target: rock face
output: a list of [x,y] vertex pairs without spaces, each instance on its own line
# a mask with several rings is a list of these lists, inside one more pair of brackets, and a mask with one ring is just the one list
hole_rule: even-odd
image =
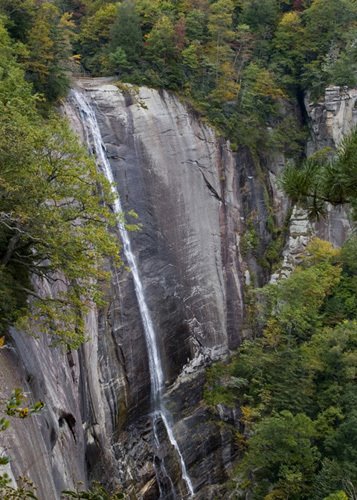
[[[317,104],[306,101],[305,105],[309,117],[310,137],[306,147],[308,156],[321,149],[328,148],[336,149],[344,137],[350,134],[357,124],[357,89],[351,89],[333,86],[326,89],[324,99]],[[313,235],[317,236],[322,239],[330,241],[334,246],[341,246],[348,236],[351,228],[348,212],[344,207],[332,207],[330,204],[327,208],[327,214],[325,218],[316,223],[310,223],[305,212],[296,208],[292,212],[288,239],[283,252],[283,262],[281,268],[271,277],[273,282],[280,278],[289,274],[299,261],[301,254]]]
[[[269,269],[262,270],[256,260],[243,256],[242,247],[253,243],[246,237],[250,229],[248,213],[257,213],[259,244],[263,250],[271,241],[268,223],[273,211],[278,225],[284,223],[290,207],[276,186],[275,178],[284,163],[284,157],[265,158],[260,172],[248,151],[233,154],[228,145],[172,95],[144,88],[121,90],[106,79],[83,80],[76,84],[93,105],[124,210],[136,210],[142,229],[131,234],[131,243],[137,260],[145,296],[157,334],[166,382],[165,403],[172,417],[172,427],[198,498],[223,498],[224,493],[208,486],[223,482],[237,453],[234,436],[237,415],[222,408],[209,413],[202,401],[205,380],[204,367],[213,360],[223,357],[239,344],[244,334],[244,284],[265,282],[269,277]],[[27,475],[36,483],[40,500],[58,499],[62,489],[75,487],[78,481],[98,479],[110,486],[121,485],[133,498],[156,499],[160,496],[156,475],[165,467],[180,499],[186,495],[177,454],[167,438],[165,428],[158,426],[160,449],[156,449],[150,413],[150,382],[147,348],[130,270],[112,269],[112,281],[105,291],[108,300],[105,308],[91,313],[87,319],[88,343],[76,353],[48,348],[46,338],[29,338],[18,332],[13,333],[14,345],[0,350],[1,397],[6,398],[14,387],[22,387],[36,400],[43,400],[47,406],[41,414],[26,420],[13,420],[10,429],[0,435],[0,445],[13,457],[12,470],[14,476]],[[314,134],[309,148],[335,144],[356,120],[354,109],[357,93],[346,99],[336,89],[324,103],[309,110]],[[312,230],[299,212],[295,212],[286,254],[287,263],[297,247],[294,243]],[[85,140],[86,130],[83,118],[73,99],[69,98],[64,109],[75,130]],[[335,241],[343,237],[344,218],[337,214],[324,232]],[[127,223],[137,222],[128,215]]]
[[[349,89],[346,87],[337,87],[333,86],[326,89],[324,101],[316,105],[308,105],[307,108],[311,121],[311,138],[307,146],[308,154],[325,147],[337,148],[344,137],[350,134],[357,124],[357,89]],[[339,246],[344,242],[351,228],[348,214],[344,208],[337,208],[329,207],[326,219],[321,221],[314,229],[319,237],[331,241],[334,245]]]
[[[211,129],[201,124],[174,96],[144,88],[137,93],[119,91],[117,87],[104,81],[83,81],[79,84],[95,108],[98,122],[124,210],[135,209],[143,229],[131,235],[132,248],[136,255],[145,297],[156,330],[167,386],[172,385],[186,364],[186,373],[195,372],[185,383],[185,390],[170,391],[167,406],[173,407],[174,431],[195,488],[199,488],[204,477],[210,481],[217,481],[233,455],[218,459],[220,438],[207,447],[210,437],[217,435],[217,425],[209,424],[201,402],[204,379],[199,367],[223,355],[238,345],[243,317],[243,292],[238,241],[240,214],[236,185],[235,162],[227,143],[217,138]],[[128,487],[131,483],[144,488],[153,479],[152,454],[153,437],[148,414],[150,407],[150,382],[146,344],[131,275],[125,270],[116,271],[110,296],[114,301],[100,317],[100,337],[111,339],[111,350],[105,341],[99,348],[101,362],[105,363],[103,386],[115,385],[107,396],[113,408],[109,418],[115,432],[109,432],[118,465],[120,481]],[[163,462],[176,488],[183,495],[184,489],[180,482],[180,469],[172,449],[167,444],[156,459]],[[70,114],[76,128],[80,125],[85,128],[78,111],[72,103]],[[124,367],[125,387],[115,386],[117,375]],[[203,457],[211,467],[200,467]],[[110,361],[112,350],[121,354]],[[193,432],[196,438],[194,443],[188,438]]]
[[308,146],[308,153],[312,153],[315,149],[320,149],[324,147],[336,147],[346,135],[348,135],[357,126],[357,89],[350,89],[346,87],[331,86],[326,89],[325,93],[324,100],[316,104],[306,102],[306,106],[311,122],[312,133],[310,142]]

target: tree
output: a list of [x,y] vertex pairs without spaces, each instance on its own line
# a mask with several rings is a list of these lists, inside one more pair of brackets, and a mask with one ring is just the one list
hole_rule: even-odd
[[108,61],[109,46],[111,35],[111,28],[117,16],[117,6],[114,4],[108,4],[102,6],[91,15],[85,17],[81,25],[81,29],[79,39],[81,49],[82,61],[85,69],[89,70],[94,74],[100,74],[106,66]]
[[179,51],[176,45],[176,36],[174,24],[170,18],[166,15],[159,18],[149,33],[145,37],[145,55],[153,70],[147,72],[154,85],[161,86],[166,86],[170,88],[176,88],[181,81],[180,68],[177,62]]
[[238,97],[238,103],[236,116],[232,126],[235,128],[242,142],[250,146],[253,150],[255,144],[265,143],[267,145],[268,140],[267,133],[267,123],[276,121],[279,117],[280,103],[285,96],[284,92],[277,83],[275,76],[270,70],[254,62],[249,62],[242,72],[240,90]]
[[10,35],[16,39],[25,42],[26,40],[27,34],[31,27],[36,10],[36,5],[35,0],[0,0],[0,12],[6,16],[7,27]]
[[[97,171],[95,164],[78,143],[65,121],[56,116],[44,121],[36,110],[37,97],[32,95],[30,85],[25,82],[23,72],[13,58],[11,44],[4,28],[0,24],[0,70],[1,83],[0,88],[0,291],[1,332],[6,333],[9,326],[17,320],[32,319],[34,328],[52,333],[57,339],[77,347],[84,338],[84,314],[91,304],[100,300],[99,282],[107,277],[103,267],[103,257],[110,256],[120,263],[118,241],[108,233],[108,227],[116,225],[116,220],[109,207],[112,197],[107,181]],[[53,284],[53,295],[45,292],[46,286],[40,286],[41,292],[35,291],[34,282],[40,285],[46,282]]]
[[316,154],[312,156],[299,168],[290,165],[285,169],[281,181],[282,186],[286,194],[290,197],[293,202],[302,206],[308,210],[311,217],[318,218],[324,215],[326,208],[326,202],[335,205],[350,204],[353,210],[353,217],[357,218],[357,195],[356,191],[357,179],[357,131],[354,131],[351,135],[344,139],[338,148],[335,157],[331,159],[325,154]]
[[27,40],[28,55],[26,62],[26,67],[29,80],[34,84],[35,90],[44,94],[48,100],[53,101],[65,95],[68,89],[69,83],[67,74],[71,52],[71,36],[74,25],[71,21],[68,13],[61,16],[59,11],[52,3],[46,2],[41,4],[36,13],[33,24],[28,33]]
[[137,64],[139,60],[143,47],[143,37],[140,25],[140,21],[135,9],[134,3],[130,0],[125,0],[120,6],[119,4],[117,16],[111,29],[111,48],[114,52],[119,48],[124,52],[127,62],[132,66]]
[[334,52],[338,54],[345,45],[344,38],[346,34],[350,29],[354,30],[354,25],[357,18],[357,6],[355,2],[348,0],[314,0],[309,8],[304,11],[302,15],[302,19],[305,26],[304,35],[306,45],[304,70],[301,79],[303,86],[313,91],[314,97],[318,97],[323,90],[327,83],[331,83],[328,72],[325,71],[326,57],[328,57]]
[[340,282],[341,268],[333,263],[331,256],[335,257],[339,252],[330,245],[316,238],[308,248],[316,260],[320,252],[320,246],[325,257],[311,265],[308,259],[297,268],[289,280],[282,280],[276,285],[267,286],[263,292],[268,300],[270,314],[275,320],[274,325],[289,334],[293,340],[309,338],[321,321],[321,308],[325,299],[332,291],[334,287]]
[[186,31],[187,39],[192,42],[199,40],[203,41],[207,35],[206,31],[207,27],[207,15],[202,10],[198,9],[190,9],[190,10],[185,17],[186,21]]
[[300,413],[295,416],[286,410],[277,415],[263,419],[256,427],[254,434],[250,439],[248,451],[239,468],[248,482],[249,486],[244,489],[251,489],[255,498],[265,498],[269,500],[283,498],[299,499],[308,498],[308,492],[316,470],[319,456],[318,449],[312,444],[315,433],[314,424],[308,416]]
[[280,75],[280,79],[283,83],[285,87],[294,90],[300,85],[300,80],[305,58],[306,46],[303,27],[300,13],[294,11],[285,13],[280,20],[275,33],[274,42],[273,64]]
[[[103,201],[110,202],[109,188],[103,177],[97,174],[96,167],[81,148],[64,122],[55,117],[45,126],[38,122],[29,123],[18,116],[17,111],[6,106],[6,118],[0,119],[1,140],[0,147],[2,158],[0,171],[2,196],[0,205],[1,249],[1,273],[10,297],[13,293],[17,302],[20,298],[20,314],[24,317],[24,310],[29,304],[34,328],[37,321],[42,325],[42,329],[76,347],[84,338],[84,311],[90,307],[92,301],[99,300],[98,280],[105,279],[102,255],[118,256],[118,246],[107,232],[108,224],[114,223],[112,214]],[[56,285],[57,293],[53,296],[33,291],[31,276],[36,276],[39,288],[44,280]],[[24,300],[26,294],[33,298],[28,305]],[[6,329],[8,322],[4,321],[1,328]],[[106,189],[102,192],[98,187],[99,183]],[[8,141],[4,137],[11,137],[11,147]],[[4,299],[5,309],[8,303]]]
[[248,25],[256,35],[255,54],[257,58],[265,61],[269,57],[270,49],[270,41],[273,37],[274,31],[279,18],[279,8],[276,0],[244,0],[243,5],[242,12],[239,18],[240,23]]

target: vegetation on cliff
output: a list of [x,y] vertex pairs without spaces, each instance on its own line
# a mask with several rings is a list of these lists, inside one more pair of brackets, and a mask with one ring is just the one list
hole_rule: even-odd
[[228,365],[220,364],[211,368],[208,374],[205,400],[214,407],[219,403],[240,408],[240,427],[237,433],[240,461],[233,474],[232,488],[236,490],[238,499],[249,491],[253,499],[312,499],[321,500],[339,492],[341,498],[353,498],[357,480],[356,429],[357,403],[355,392],[357,357],[357,240],[353,238],[339,251],[327,243],[316,239],[311,243],[301,264],[288,279],[258,290],[260,309],[254,312],[263,330],[263,337],[244,342],[238,353]]
[[[103,257],[110,256],[120,262],[118,241],[108,230],[117,223],[110,209],[112,198],[110,188],[104,177],[98,173],[96,166],[80,146],[64,120],[50,111],[44,119],[38,110],[43,98],[32,91],[32,85],[26,81],[23,66],[17,62],[24,52],[22,46],[12,42],[2,22],[0,22],[0,313],[1,319],[0,334],[7,333],[9,326],[20,320],[28,328],[32,322],[36,329],[54,334],[54,339],[76,348],[84,339],[84,313],[91,303],[100,300],[99,283],[107,276],[103,269]],[[46,283],[53,285],[53,293],[46,292]]]
[[[292,118],[284,115],[281,104],[283,99],[298,98],[307,90],[318,96],[328,84],[351,85],[355,80],[355,49],[354,45],[357,4],[350,0],[198,0],[194,1],[140,0],[108,1],[60,0],[56,3],[63,9],[75,10],[78,37],[74,45],[86,70],[95,75],[117,74],[124,81],[171,89],[187,97],[236,144],[248,144],[255,148],[259,139],[268,146],[283,147],[289,141],[285,133],[289,129],[290,141],[294,143],[297,130]],[[267,124],[277,129],[271,136],[266,132]]]
[[291,200],[308,210],[310,217],[317,218],[326,215],[326,204],[329,203],[336,206],[341,204],[349,205],[352,210],[352,217],[357,221],[357,129],[340,143],[337,152],[333,152],[333,158],[330,150],[319,151],[306,160],[299,169],[291,165],[286,168],[282,177],[282,187]]
[[68,8],[76,13],[77,38],[73,47],[80,57],[84,69],[93,75],[117,74],[120,80],[174,90],[187,98],[236,145],[246,144],[253,149],[259,147],[288,150],[292,155],[297,153],[303,139],[294,115],[284,113],[282,101],[302,104],[303,95],[308,91],[315,97],[319,96],[328,84],[351,85],[355,82],[356,50],[354,43],[356,34],[357,4],[352,0],[221,0],[168,1],[126,0],[119,2],[104,0],[58,0],[57,5],[64,11]]
[[21,61],[26,71],[27,79],[33,82],[36,91],[43,93],[50,101],[64,95],[68,84],[67,71],[82,68],[93,76],[117,74],[119,80],[174,90],[187,98],[236,145],[245,144],[256,150],[258,144],[267,148],[288,150],[292,154],[297,154],[303,142],[299,125],[293,114],[286,115],[282,102],[289,100],[302,106],[303,95],[307,92],[317,98],[328,84],[351,85],[355,84],[356,58],[355,38],[356,34],[357,6],[353,0],[184,0],[177,1],[159,0],[56,0],[52,1],[22,0],[0,0],[0,12],[4,12],[9,33],[22,47]]

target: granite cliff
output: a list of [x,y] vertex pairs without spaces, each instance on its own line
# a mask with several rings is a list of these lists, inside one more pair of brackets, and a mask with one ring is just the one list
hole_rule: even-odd
[[[223,481],[236,454],[234,431],[220,425],[221,419],[234,424],[239,415],[218,409],[214,419],[202,402],[205,366],[215,359],[226,356],[248,333],[244,319],[244,286],[253,282],[260,284],[268,280],[272,269],[262,267],[258,259],[241,249],[252,212],[257,213],[256,226],[262,251],[273,239],[267,223],[273,212],[276,225],[283,225],[289,213],[289,205],[277,188],[276,179],[285,160],[282,156],[265,158],[259,169],[247,151],[233,153],[228,144],[173,95],[145,88],[119,88],[105,79],[83,80],[75,84],[93,107],[124,211],[135,210],[143,229],[130,235],[132,249],[138,264],[143,290],[155,329],[164,376],[165,390],[163,398],[172,418],[172,429],[198,498],[208,498],[207,486]],[[37,485],[40,500],[59,498],[61,489],[74,487],[79,480],[86,486],[89,480],[99,479],[109,486],[120,484],[133,498],[158,499],[165,479],[159,476],[163,463],[178,498],[188,495],[178,456],[162,424],[156,429],[161,447],[156,447],[151,414],[149,360],[143,325],[131,272],[126,268],[112,271],[112,283],[106,288],[107,306],[99,311],[93,311],[87,319],[88,342],[77,352],[49,349],[46,338],[28,338],[19,332],[13,331],[14,344],[1,350],[1,396],[6,397],[13,387],[24,387],[35,399],[45,401],[46,407],[42,413],[26,421],[14,421],[0,444],[13,458],[11,465],[13,476],[28,475]],[[336,88],[327,90],[324,102],[306,107],[310,118],[311,135],[308,150],[337,145],[343,135],[355,125],[357,92]],[[344,212],[332,211],[328,221],[318,228],[309,227],[304,214],[295,211],[284,252],[283,274],[311,233],[316,231],[336,244],[341,243],[348,229],[348,221]],[[72,94],[64,107],[73,127],[94,152],[83,115]]]

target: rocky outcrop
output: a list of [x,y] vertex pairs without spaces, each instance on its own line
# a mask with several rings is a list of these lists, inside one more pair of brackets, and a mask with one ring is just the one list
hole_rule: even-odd
[[[308,104],[307,107],[311,122],[311,138],[307,146],[308,155],[325,147],[337,148],[340,144],[344,137],[348,136],[357,125],[357,89],[350,89],[346,87],[339,87],[333,86],[327,88],[325,93],[324,100],[316,105]],[[347,209],[328,206],[328,210],[327,217],[319,222],[314,228],[314,230],[318,236],[329,241],[339,247],[346,239],[351,229],[351,225]]]
[[[12,340],[0,350],[0,395],[4,411],[4,402],[8,400],[14,388],[21,388],[28,398],[28,404],[42,400],[45,406],[41,412],[25,419],[7,417],[10,421],[10,427],[0,435],[2,452],[11,458],[10,466],[14,478],[25,476],[31,479],[36,486],[38,498],[43,500],[60,498],[60,493],[65,489],[86,488],[88,484],[88,464],[93,460],[107,466],[108,475],[113,462],[111,449],[105,424],[108,411],[106,401],[103,397],[101,366],[98,360],[98,319],[96,310],[92,310],[86,319],[86,330],[88,341],[78,352],[67,351],[64,347],[50,347],[51,339],[40,332],[36,338],[15,330],[11,331]],[[57,292],[47,282],[35,282],[35,288],[40,294],[45,293],[50,295]],[[116,380],[120,381],[120,371]]]
[[357,126],[357,89],[350,89],[346,87],[333,86],[326,88],[324,98],[320,103],[306,102],[306,107],[311,123],[311,138],[308,147],[308,155],[324,147],[330,147],[334,148],[339,145],[343,138],[349,134]]
[[[167,389],[164,398],[172,419],[172,427],[198,498],[225,498],[224,488],[212,486],[223,482],[237,453],[234,436],[238,415],[222,408],[210,413],[202,401],[205,378],[204,368],[215,359],[221,359],[239,344],[244,334],[244,284],[264,284],[272,269],[259,261],[273,237],[269,225],[273,216],[276,227],[283,226],[289,211],[289,204],[277,187],[276,178],[286,160],[280,155],[256,160],[247,149],[233,155],[227,142],[220,138],[172,94],[148,89],[119,88],[106,79],[82,80],[76,84],[92,102],[124,210],[135,210],[142,228],[131,234],[131,242],[137,261],[145,296],[157,334]],[[48,347],[46,338],[29,338],[18,332],[13,333],[14,344],[0,350],[1,397],[5,399],[14,387],[23,387],[35,399],[46,403],[43,413],[26,420],[13,420],[11,428],[0,435],[0,446],[13,457],[12,470],[14,477],[27,474],[36,483],[40,500],[57,499],[62,489],[75,487],[80,480],[85,487],[90,479],[99,479],[109,486],[121,485],[133,498],[158,499],[160,494],[156,476],[166,469],[180,498],[186,496],[178,456],[166,435],[165,425],[158,426],[160,449],[156,447],[150,412],[150,379],[146,342],[130,269],[112,269],[112,280],[105,290],[107,305],[99,311],[93,311],[87,318],[88,342],[76,353]],[[328,91],[325,102],[309,109],[313,132],[310,151],[325,145],[334,146],[354,124],[357,93],[334,89]],[[314,229],[299,211],[295,210],[284,257],[287,271]],[[348,228],[346,216],[335,211],[319,233],[337,243],[343,239]],[[73,100],[69,99],[64,107],[73,127],[84,140],[86,133],[82,117]],[[137,222],[128,215],[127,223]]]
[[[305,104],[309,119],[310,137],[307,146],[307,157],[315,152],[324,148],[330,148],[332,156],[334,151],[339,145],[344,137],[348,136],[357,125],[357,89],[333,86],[326,89],[324,99],[318,103],[309,103],[307,99]],[[341,246],[348,236],[351,230],[351,224],[348,211],[345,207],[334,207],[328,204],[326,217],[315,223],[309,221],[307,215],[303,210],[294,208],[291,218],[288,238],[284,249],[282,266],[273,275],[270,281],[274,282],[279,278],[288,276],[299,262],[304,249],[313,236],[329,241],[336,246]]]

